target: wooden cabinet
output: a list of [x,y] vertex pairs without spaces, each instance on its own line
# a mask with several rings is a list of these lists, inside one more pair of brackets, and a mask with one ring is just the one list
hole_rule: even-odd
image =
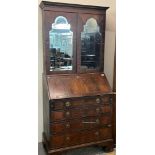
[[108,7],[77,5],[42,1],[40,5],[43,17],[43,39],[44,55],[43,90],[43,117],[44,122],[43,143],[47,151],[47,154],[52,154],[92,145],[99,145],[105,147],[107,151],[111,151],[113,148],[112,125],[112,101],[113,95],[112,90],[105,75],[103,70],[104,58],[105,31],[106,11]]

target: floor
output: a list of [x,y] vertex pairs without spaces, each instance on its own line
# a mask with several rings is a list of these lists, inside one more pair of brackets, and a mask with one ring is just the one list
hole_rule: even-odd
[[[69,152],[66,154],[64,155],[115,155],[115,149],[113,152],[109,153],[104,153],[102,149],[103,148],[97,147],[87,147],[85,148],[73,150]],[[38,149],[38,155],[46,155],[44,149],[41,142],[40,144],[39,142]]]

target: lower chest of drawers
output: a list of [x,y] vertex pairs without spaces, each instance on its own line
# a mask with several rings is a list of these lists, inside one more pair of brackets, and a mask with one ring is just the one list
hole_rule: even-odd
[[111,99],[110,95],[107,95],[103,96],[88,97],[82,98],[67,99],[57,100],[53,100],[50,104],[50,123],[49,127],[50,133],[49,144],[50,142],[50,148],[54,149],[57,148],[61,148],[76,145],[100,141],[113,138],[112,137],[112,133],[111,118],[112,111],[111,104]]

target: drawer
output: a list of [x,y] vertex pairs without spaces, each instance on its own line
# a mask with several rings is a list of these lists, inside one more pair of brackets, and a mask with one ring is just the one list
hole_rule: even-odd
[[76,132],[77,131],[90,129],[95,128],[106,126],[110,124],[111,124],[111,117],[109,116],[102,116],[98,117],[88,117],[81,119],[75,119],[73,120],[54,123],[53,122],[50,126],[50,130],[51,134],[66,133]]
[[86,106],[90,106],[104,104],[105,102],[105,104],[109,102],[109,96],[105,95],[107,96],[101,96],[103,97],[98,96],[92,97],[85,97],[79,98],[67,99],[53,100],[51,104],[51,109],[54,110],[68,109],[73,108],[78,108]]
[[78,132],[64,134],[58,135],[52,135],[50,139],[50,147],[55,149],[56,148],[60,148],[67,147],[69,146],[82,144],[87,143],[94,142],[107,139],[111,139],[112,137],[112,132],[111,127],[106,127],[102,128],[89,130],[86,130]]
[[72,109],[64,111],[63,110],[51,111],[51,122],[56,121],[64,120],[68,119],[83,118],[81,117],[95,116],[93,117],[99,116],[103,113],[109,113],[111,112],[111,108],[110,105],[105,105],[107,106],[99,106],[86,108],[86,107],[79,109]]

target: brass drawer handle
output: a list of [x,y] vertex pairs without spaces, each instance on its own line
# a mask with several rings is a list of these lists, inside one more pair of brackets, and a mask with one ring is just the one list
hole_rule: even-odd
[[67,135],[66,140],[69,141],[70,139],[69,135],[68,137]]
[[95,132],[95,135],[98,136],[99,134],[99,132]]
[[65,101],[65,106],[68,107],[71,105],[69,101],[67,101],[66,103]]
[[66,116],[69,116],[70,114],[70,112],[68,110],[66,113]]
[[100,103],[100,98],[97,98],[96,101],[96,103]]
[[70,128],[70,124],[68,122],[66,125],[66,128]]
[[101,108],[96,108],[96,112],[99,113],[100,109]]
[[100,120],[98,119],[96,119],[96,123],[99,124],[100,124]]
[[109,128],[113,126],[110,124],[107,125]]

